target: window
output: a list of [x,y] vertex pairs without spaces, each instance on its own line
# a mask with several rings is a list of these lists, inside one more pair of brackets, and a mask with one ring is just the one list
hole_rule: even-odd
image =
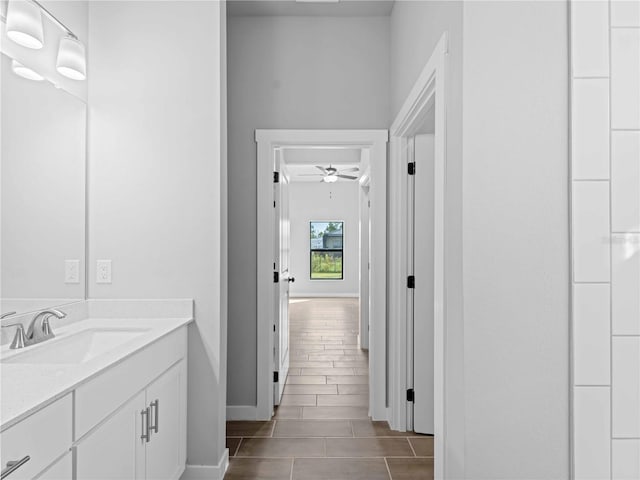
[[310,279],[332,279],[343,280],[343,222],[310,222]]

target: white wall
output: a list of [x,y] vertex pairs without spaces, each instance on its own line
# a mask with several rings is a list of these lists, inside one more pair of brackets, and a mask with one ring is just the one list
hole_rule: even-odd
[[465,479],[565,479],[569,477],[569,332],[568,91],[568,23],[566,2],[466,2],[464,8],[463,164],[464,238],[463,263],[464,271]]
[[414,2],[397,0],[391,16],[391,95],[393,112],[397,112],[443,31],[448,33],[445,230],[446,320],[446,366],[447,478],[492,479],[556,479],[569,477],[568,432],[568,239],[567,8],[564,2]]
[[572,59],[572,158],[573,350],[573,445],[575,478],[640,478],[640,299],[640,2],[603,1],[586,3],[573,1],[571,5]]
[[[94,298],[194,298],[196,321],[189,333],[188,430],[188,464],[216,465],[224,451],[226,379],[225,374],[226,350],[224,290],[220,280],[226,276],[222,253],[226,196],[224,176],[225,124],[224,58],[225,20],[224,2],[115,2],[91,2],[89,11],[91,60],[89,64],[90,87],[89,172],[89,252],[89,297]],[[95,284],[95,263],[96,259],[111,259],[113,263],[113,284]]]
[[462,57],[462,21],[463,3],[458,1],[430,1],[396,0],[390,20],[391,30],[391,80],[392,122],[444,32],[448,34],[446,100],[446,140],[445,241],[445,306],[447,327],[446,354],[446,405],[447,441],[446,460],[449,478],[464,478],[465,433],[464,428],[464,334],[462,288]]
[[256,405],[256,350],[247,347],[256,343],[256,149],[253,132],[257,128],[387,128],[389,124],[389,26],[387,17],[348,18],[324,17],[230,17],[228,38],[229,56],[229,228],[229,365],[228,400],[229,405]]
[[[331,184],[326,183],[292,182],[290,188],[291,255],[290,260],[290,272],[295,278],[295,282],[290,284],[291,296],[299,297],[310,296],[350,296],[357,297],[359,293],[359,201],[358,192],[359,186],[357,182],[339,182]],[[310,280],[310,242],[309,237],[310,221],[343,221],[344,242],[343,259],[343,280]]]

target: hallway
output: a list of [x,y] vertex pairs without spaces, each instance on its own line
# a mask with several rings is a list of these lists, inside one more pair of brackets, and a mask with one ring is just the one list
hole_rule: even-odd
[[368,357],[358,346],[358,300],[351,298],[324,298],[320,299],[293,299],[290,305],[290,369],[282,401],[272,421],[258,422],[227,422],[227,445],[231,459],[225,480],[254,479],[297,479],[368,480],[429,479],[433,477],[433,439],[429,437],[390,431],[386,422],[373,422],[368,419]]

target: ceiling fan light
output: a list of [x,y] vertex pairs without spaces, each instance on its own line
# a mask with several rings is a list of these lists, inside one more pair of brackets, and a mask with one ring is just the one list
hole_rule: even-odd
[[334,175],[328,175],[323,178],[323,181],[326,183],[335,183],[338,179],[338,177]]
[[75,80],[86,80],[86,57],[84,44],[79,40],[70,36],[68,36],[61,39],[59,47],[56,65],[57,71],[68,78]]
[[44,44],[44,39],[42,17],[40,8],[34,3],[29,0],[11,0],[8,4],[6,18],[6,33],[9,38],[16,43],[30,49],[41,49]]

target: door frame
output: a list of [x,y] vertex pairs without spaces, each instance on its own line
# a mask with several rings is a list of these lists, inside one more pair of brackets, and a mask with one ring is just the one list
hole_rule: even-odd
[[273,330],[275,309],[272,254],[275,248],[273,193],[273,163],[275,149],[302,147],[368,148],[370,152],[371,248],[371,278],[369,302],[370,320],[369,364],[370,392],[369,415],[375,420],[387,420],[387,324],[386,320],[387,262],[387,181],[386,177],[388,130],[299,130],[257,129],[254,134],[257,145],[257,264],[257,394],[256,420],[270,420],[273,413]]
[[409,176],[406,170],[412,154],[411,138],[417,133],[427,113],[435,107],[434,208],[434,432],[434,479],[440,480],[445,477],[446,426],[445,421],[445,350],[446,328],[444,252],[444,212],[446,153],[446,113],[445,96],[446,80],[447,36],[446,31],[441,37],[393,123],[390,132],[389,194],[390,198],[389,225],[389,262],[390,272],[389,312],[398,322],[390,322],[389,336],[390,348],[389,380],[390,384],[389,406],[391,411],[389,422],[392,429],[403,431],[407,430],[409,413],[406,391],[410,388],[408,348],[413,341],[408,328],[408,310],[409,292],[407,286],[408,264],[408,205],[407,196]]

